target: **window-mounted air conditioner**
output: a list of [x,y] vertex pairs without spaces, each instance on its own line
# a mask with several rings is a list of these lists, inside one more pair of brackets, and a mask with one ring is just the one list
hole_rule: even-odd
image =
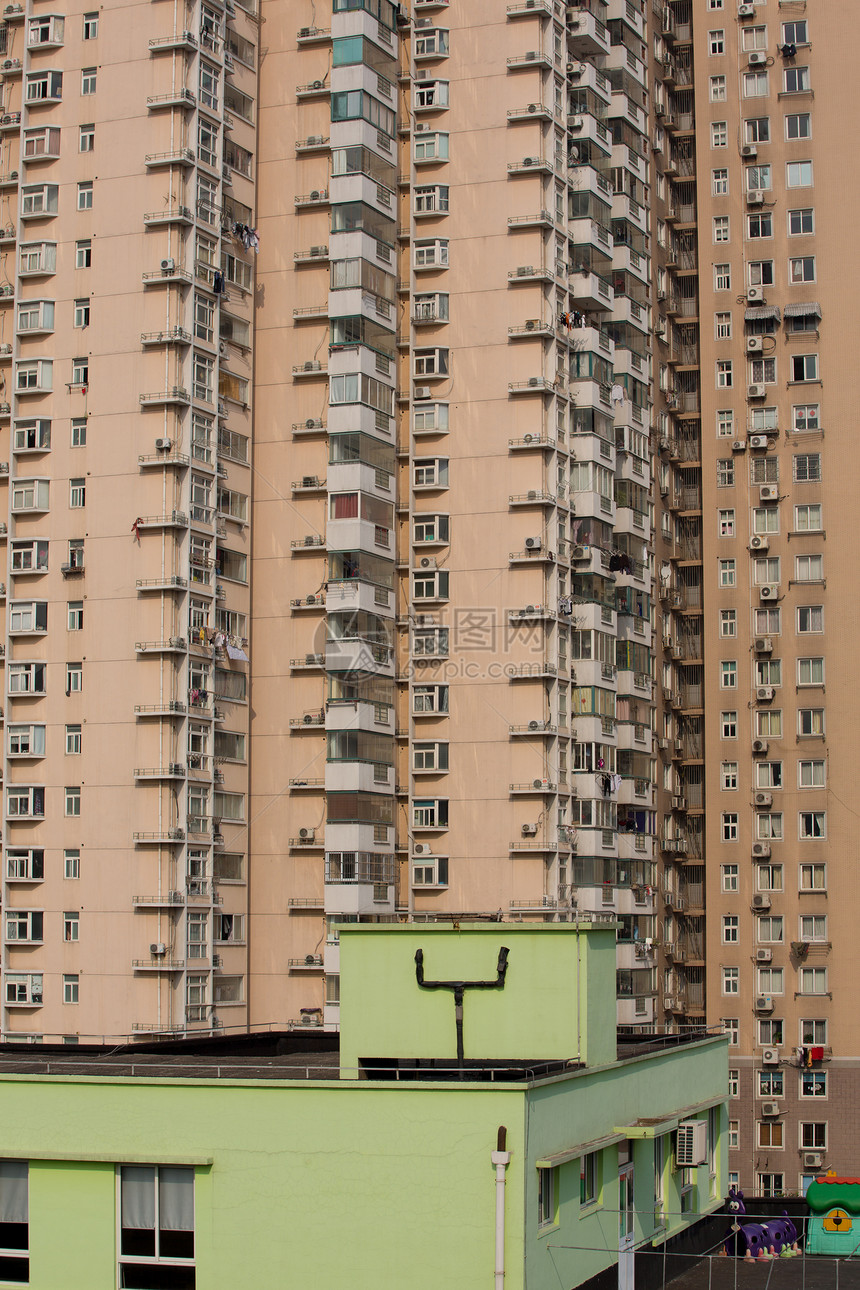
[[681,1121],[678,1127],[676,1137],[676,1160],[678,1167],[692,1167],[707,1162],[707,1121],[703,1120]]
[[[773,687],[763,686],[756,689],[756,699],[760,702],[768,702],[773,700],[775,691]],[[770,794],[766,795],[769,799],[768,804],[770,804]],[[763,795],[757,795],[757,804],[758,802],[758,797]]]
[[749,548],[752,551],[767,551],[769,548],[769,541],[767,537],[762,535],[755,535],[750,539]]
[[755,956],[756,963],[770,963],[772,960],[772,950],[765,948],[757,948]]
[[767,435],[755,435],[750,437],[750,447],[753,449],[767,449],[769,441]]
[[763,602],[768,601],[777,601],[779,593],[778,584],[762,584],[759,589],[760,600]]
[[764,1048],[762,1054],[762,1064],[765,1066],[774,1066],[779,1065],[780,1060],[779,1049],[775,1048]]
[[770,896],[765,893],[758,893],[753,895],[751,904],[753,909],[757,911],[766,910],[770,909],[772,904]]

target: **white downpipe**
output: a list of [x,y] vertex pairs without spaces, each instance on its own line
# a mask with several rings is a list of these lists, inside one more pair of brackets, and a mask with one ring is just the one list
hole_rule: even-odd
[[506,1127],[500,1126],[498,1132],[497,1149],[491,1153],[491,1161],[496,1167],[495,1245],[495,1290],[504,1290],[505,1272],[505,1198],[506,1168],[511,1158],[511,1153],[505,1150],[506,1140]]

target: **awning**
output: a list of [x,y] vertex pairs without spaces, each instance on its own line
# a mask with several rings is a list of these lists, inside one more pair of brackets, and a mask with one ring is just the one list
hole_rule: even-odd
[[816,302],[806,302],[804,303],[792,303],[785,306],[784,313],[785,317],[807,317],[812,316],[820,319],[822,315],[821,306]]
[[[747,322],[773,319],[779,322],[780,318],[780,309],[775,306],[754,306],[745,310],[745,321]],[[785,312],[788,313],[788,307]]]
[[625,1140],[626,1132],[617,1132],[586,1142],[581,1143],[568,1149],[542,1157],[535,1162],[537,1168],[552,1168],[566,1163],[579,1157],[590,1154]]

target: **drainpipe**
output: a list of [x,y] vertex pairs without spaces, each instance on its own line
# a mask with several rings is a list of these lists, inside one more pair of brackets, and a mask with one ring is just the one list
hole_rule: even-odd
[[505,1183],[506,1179],[505,1170],[511,1159],[511,1153],[506,1150],[506,1126],[499,1126],[497,1137],[497,1149],[491,1153],[491,1161],[496,1167],[495,1246],[495,1290],[504,1290],[505,1272]]

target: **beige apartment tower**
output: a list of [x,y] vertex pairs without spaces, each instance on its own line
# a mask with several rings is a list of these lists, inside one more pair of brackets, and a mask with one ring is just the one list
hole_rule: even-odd
[[858,1043],[849,996],[852,683],[850,624],[858,613],[846,523],[860,489],[847,437],[857,377],[851,354],[851,249],[842,226],[856,180],[833,141],[844,126],[843,66],[859,21],[846,1],[784,0],[410,0],[141,1],[86,11],[29,0],[0,14],[0,434],[7,548],[3,792],[2,1037],[29,1041],[339,1023],[338,927],[343,920],[617,920],[617,1023],[642,1033],[721,1024],[731,1030],[733,1169],[747,1190],[797,1190],[819,1168],[856,1169],[840,1124],[856,1100]]

